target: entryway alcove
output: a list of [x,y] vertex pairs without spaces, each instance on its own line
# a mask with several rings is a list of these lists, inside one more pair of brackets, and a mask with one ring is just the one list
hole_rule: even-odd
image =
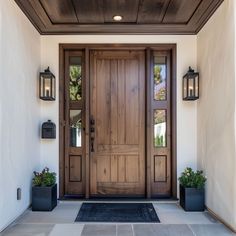
[[176,197],[176,79],[176,44],[126,45],[102,45],[60,44],[60,51],[60,151],[60,198],[122,197],[160,198]]

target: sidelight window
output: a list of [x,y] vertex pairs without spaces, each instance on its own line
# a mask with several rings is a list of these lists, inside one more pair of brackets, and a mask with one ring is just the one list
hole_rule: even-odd
[[157,147],[165,147],[166,145],[166,110],[154,110],[154,146]]
[[78,101],[82,99],[82,61],[81,57],[70,57],[69,76],[70,77],[69,86],[70,100],[73,101]]
[[81,147],[82,145],[82,114],[81,110],[70,110],[70,146],[73,147]]
[[167,88],[166,90],[167,84],[167,71],[166,56],[157,56],[153,58],[155,59],[154,60],[153,74],[154,82],[153,80],[154,86],[153,85],[154,91],[154,100],[159,101],[161,101],[166,100],[167,92]]

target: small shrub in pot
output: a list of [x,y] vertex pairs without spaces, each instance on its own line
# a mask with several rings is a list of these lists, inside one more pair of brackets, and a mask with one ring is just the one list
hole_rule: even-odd
[[43,172],[34,172],[33,184],[32,189],[32,210],[35,211],[51,211],[57,204],[57,190],[56,177],[56,173],[52,172],[49,171],[49,168],[45,167],[42,171]]
[[187,167],[184,171],[179,178],[180,186],[180,205],[187,211],[204,211],[205,207],[205,186],[206,178],[203,174],[203,171],[197,170],[196,172],[191,169],[193,168]]

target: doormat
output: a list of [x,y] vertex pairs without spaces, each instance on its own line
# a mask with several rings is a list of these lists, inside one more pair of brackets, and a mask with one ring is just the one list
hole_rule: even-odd
[[153,204],[149,203],[83,203],[75,220],[75,222],[153,222],[160,223],[160,221],[153,206]]

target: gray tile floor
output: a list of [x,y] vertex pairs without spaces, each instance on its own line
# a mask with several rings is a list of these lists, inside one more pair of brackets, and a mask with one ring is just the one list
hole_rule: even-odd
[[156,211],[160,219],[161,223],[151,224],[140,223],[134,224],[124,223],[120,224],[110,223],[75,223],[74,221],[82,203],[80,202],[71,202],[59,202],[57,207],[51,212],[32,212],[31,210],[27,210],[22,216],[2,233],[0,233],[0,236],[147,236],[219,236],[236,235],[215,219],[207,212],[185,212],[176,202],[163,202],[153,203]]

